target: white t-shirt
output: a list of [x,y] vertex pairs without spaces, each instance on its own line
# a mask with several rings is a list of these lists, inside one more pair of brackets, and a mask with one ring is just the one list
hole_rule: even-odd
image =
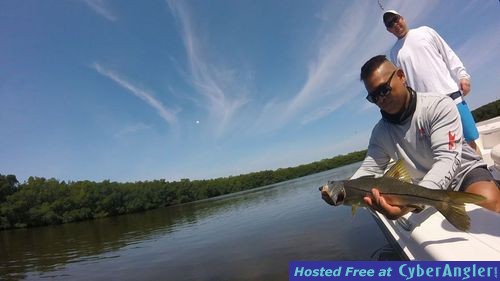
[[413,29],[410,29],[405,37],[397,41],[391,50],[390,57],[391,61],[397,66],[403,70],[406,75],[408,86],[419,92],[432,92],[446,94],[450,94],[459,90],[458,83],[460,79],[465,78],[470,79],[470,77],[461,61],[440,35],[432,28],[425,26]]

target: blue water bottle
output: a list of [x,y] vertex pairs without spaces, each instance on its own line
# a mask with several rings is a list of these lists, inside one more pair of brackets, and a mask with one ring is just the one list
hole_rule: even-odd
[[460,91],[455,93],[450,96],[454,100],[459,112],[461,119],[463,129],[464,139],[468,142],[475,140],[479,138],[479,134],[477,129],[471,112],[467,104],[461,95]]

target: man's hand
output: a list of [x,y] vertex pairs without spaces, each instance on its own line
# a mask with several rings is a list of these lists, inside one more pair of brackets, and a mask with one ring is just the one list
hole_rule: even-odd
[[372,188],[370,196],[366,196],[363,198],[365,203],[373,209],[380,213],[384,215],[389,219],[394,220],[402,216],[410,211],[408,208],[396,206],[393,206],[387,203],[385,199],[380,194],[379,190],[375,188]]
[[465,78],[461,79],[460,80],[459,85],[461,90],[463,94],[463,96],[466,96],[470,91],[471,85],[469,80]]

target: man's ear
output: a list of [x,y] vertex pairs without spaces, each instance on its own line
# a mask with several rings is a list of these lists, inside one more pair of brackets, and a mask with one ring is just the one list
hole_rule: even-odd
[[397,76],[403,83],[404,84],[406,85],[406,77],[404,71],[402,69],[398,69],[396,73]]
[[399,68],[396,73],[397,76],[401,79],[406,79],[405,74],[403,70]]

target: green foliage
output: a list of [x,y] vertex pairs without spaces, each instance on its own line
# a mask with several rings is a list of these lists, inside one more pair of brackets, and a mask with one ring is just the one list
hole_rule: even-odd
[[185,203],[272,184],[335,168],[363,160],[366,154],[364,150],[295,167],[283,168],[272,171],[268,170],[235,176],[205,180],[195,180],[183,179],[173,182],[163,180],[129,183],[118,183],[107,180],[98,183],[89,181],[66,182],[38,177],[30,177],[26,182],[19,184],[15,176],[11,175],[6,176],[0,175],[0,229],[57,224],[142,211],[170,205]]
[[16,191],[18,187],[18,183],[17,178],[13,175],[9,175],[5,176],[0,174],[0,203],[4,202],[6,199],[6,197],[12,194]]
[[500,99],[482,106],[472,111],[472,113],[476,122],[479,122],[493,118],[497,116],[500,116]]

